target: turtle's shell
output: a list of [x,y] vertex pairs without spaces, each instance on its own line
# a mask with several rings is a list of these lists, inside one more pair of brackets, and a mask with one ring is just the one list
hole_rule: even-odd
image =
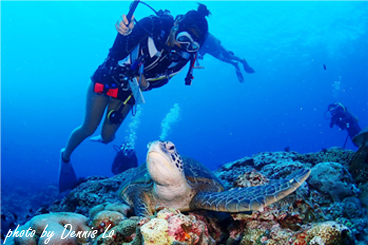
[[[224,186],[218,178],[206,167],[202,164],[196,160],[190,157],[182,156],[185,175],[188,181],[188,183],[191,187],[199,192],[220,192],[225,190]],[[122,197],[128,203],[130,203],[126,199],[124,194],[128,187],[136,186],[137,190],[152,191],[153,181],[150,176],[147,170],[146,164],[142,164],[132,172],[132,174],[121,184],[121,188],[119,189],[117,194]]]
[[218,178],[205,166],[196,160],[189,157],[183,156],[184,168],[185,175],[191,187],[195,189],[199,192],[220,192],[225,190],[224,186]]

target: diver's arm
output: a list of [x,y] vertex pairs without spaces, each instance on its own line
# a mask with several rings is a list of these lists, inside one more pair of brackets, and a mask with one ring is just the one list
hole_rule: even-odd
[[118,61],[123,59],[128,56],[141,41],[152,33],[154,26],[153,21],[150,17],[146,17],[139,21],[130,34],[125,36],[119,33],[117,35],[113,45],[109,52],[109,56],[113,63],[117,63]]
[[357,122],[359,121],[359,118],[348,110],[346,110],[345,116],[347,117],[343,119],[346,120],[350,123]]
[[[150,85],[150,84],[146,79],[143,73],[141,76],[136,77],[140,87],[142,91],[145,91]],[[140,78],[142,78],[141,82],[140,79]]]

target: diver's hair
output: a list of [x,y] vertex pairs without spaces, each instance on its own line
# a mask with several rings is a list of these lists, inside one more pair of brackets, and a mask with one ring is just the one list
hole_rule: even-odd
[[198,12],[204,16],[206,17],[211,15],[211,12],[208,10],[206,5],[199,3],[198,4],[197,12]]
[[198,41],[200,45],[202,45],[206,39],[208,34],[208,23],[206,19],[206,15],[207,17],[210,13],[210,12],[205,5],[201,4],[200,3],[197,9],[198,10],[192,10],[188,12],[184,15],[179,18],[179,31],[188,31],[195,36],[192,37],[195,37],[196,41]]

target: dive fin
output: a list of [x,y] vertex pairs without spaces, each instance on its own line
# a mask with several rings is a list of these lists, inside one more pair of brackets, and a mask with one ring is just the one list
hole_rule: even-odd
[[253,74],[251,73],[255,73],[254,69],[249,66],[248,67],[244,66],[244,70],[248,73]]
[[104,143],[102,144],[107,144],[110,142],[106,142],[103,140],[101,135],[96,136],[90,137],[90,141]]
[[235,66],[236,74],[240,83],[243,83],[244,82],[244,78],[237,64]]
[[59,192],[61,193],[70,189],[73,189],[77,184],[77,178],[72,165],[70,161],[66,163],[66,162],[63,161],[62,157],[62,153],[64,149],[62,149],[60,154],[59,167]]
[[247,73],[251,73],[249,74],[254,73],[255,73],[254,69],[249,66],[247,62],[243,59],[242,63],[245,71]]

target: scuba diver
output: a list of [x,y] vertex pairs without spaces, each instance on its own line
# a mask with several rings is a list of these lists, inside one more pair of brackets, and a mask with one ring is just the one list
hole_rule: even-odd
[[112,169],[111,168],[112,173],[116,175],[121,173],[131,168],[134,168],[138,166],[138,161],[135,150],[133,148],[132,144],[128,142],[129,143],[123,143],[120,147],[114,144],[114,148],[117,152],[113,162]]
[[115,26],[118,32],[114,42],[105,60],[97,69],[91,78],[87,92],[87,101],[84,122],[72,132],[65,147],[60,151],[59,170],[59,191],[62,192],[73,188],[78,183],[70,159],[72,153],[86,138],[92,135],[100,124],[106,109],[106,114],[102,124],[101,135],[90,140],[106,144],[114,140],[116,132],[135,104],[144,103],[141,91],[146,91],[166,85],[172,77],[178,73],[190,62],[190,66],[185,79],[185,85],[191,85],[193,77],[193,70],[198,50],[203,45],[208,33],[208,24],[206,18],[209,14],[209,10],[203,5],[196,10],[192,10],[174,19],[167,10],[156,12],[149,6],[156,14],[143,18],[134,24],[133,12],[138,3],[146,3],[134,1],[127,16],[123,15],[121,20],[117,22]]
[[[353,139],[361,130],[361,129],[358,123],[359,120],[357,116],[348,111],[346,107],[341,103],[337,102],[334,103],[329,105],[328,104],[328,109],[325,113],[325,115],[327,111],[330,112],[331,116],[330,118],[326,118],[326,115],[325,117],[326,119],[331,119],[329,127],[331,128],[335,125],[336,125],[342,130],[347,130],[348,134],[348,138]],[[353,140],[353,144],[358,147],[358,146]],[[344,149],[345,147],[347,139],[346,140],[344,145]]]
[[[200,49],[198,59],[203,59],[204,54],[209,54],[215,58],[227,63],[232,64],[235,68],[236,74],[238,78],[239,82],[243,83],[244,82],[244,78],[241,72],[239,67],[238,62],[242,63],[244,69],[246,73],[255,73],[255,71],[248,64],[244,58],[240,58],[236,56],[235,56],[233,52],[226,49],[221,45],[221,41],[212,35],[213,34],[208,33],[208,36],[203,45]],[[199,67],[197,68],[201,68],[203,67]]]

